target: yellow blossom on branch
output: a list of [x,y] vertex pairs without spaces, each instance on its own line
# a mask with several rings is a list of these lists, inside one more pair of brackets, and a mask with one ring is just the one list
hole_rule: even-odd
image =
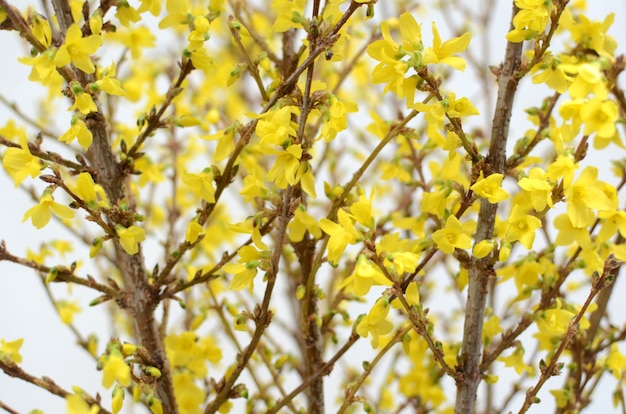
[[437,246],[443,253],[450,254],[454,252],[455,248],[464,249],[470,248],[472,243],[470,236],[465,233],[463,226],[457,218],[453,215],[450,215],[446,221],[445,225],[442,229],[435,231],[432,235],[432,239],[437,245]]
[[74,210],[64,205],[57,203],[49,191],[45,191],[41,197],[38,204],[25,212],[22,222],[30,219],[35,227],[39,229],[43,228],[50,220],[53,213],[60,218],[69,219],[74,217]]
[[64,44],[57,50],[55,57],[55,63],[57,67],[61,67],[71,63],[77,68],[86,73],[90,74],[95,72],[95,67],[92,62],[90,56],[98,50],[102,43],[102,38],[97,35],[93,35],[83,38],[80,27],[76,24],[72,24],[67,31]]
[[116,349],[111,351],[109,355],[104,357],[103,366],[102,370],[103,374],[102,383],[105,388],[110,388],[116,380],[120,385],[125,387],[131,384],[131,380],[130,367],[125,361],[120,351]]
[[100,411],[99,407],[95,404],[90,407],[88,403],[80,396],[76,394],[71,394],[66,397],[66,408],[68,414],[96,414]]
[[371,344],[374,349],[379,347],[380,336],[388,334],[393,328],[393,324],[386,319],[391,307],[387,298],[383,297],[383,298],[378,299],[368,314],[361,319],[356,328],[356,332],[362,337],[372,336]]
[[167,16],[159,22],[159,28],[164,29],[178,25],[184,25],[189,23],[193,17],[190,0],[167,0],[166,3]]
[[13,147],[7,148],[2,159],[2,163],[6,171],[10,175],[14,182],[15,187],[19,186],[29,175],[32,179],[38,176],[43,166],[39,158],[33,156],[30,151],[25,135],[22,140],[20,139],[21,148],[17,148]]
[[503,174],[497,173],[492,174],[485,178],[481,170],[480,176],[476,182],[469,188],[479,196],[488,200],[492,204],[496,204],[509,198],[508,192],[501,187],[501,183],[504,177]]
[[531,201],[534,209],[539,212],[543,211],[547,206],[551,208],[553,205],[551,194],[552,188],[553,187],[544,170],[538,167],[531,168],[531,170],[528,177],[524,177],[518,183],[520,187],[530,195]]
[[81,309],[76,302],[70,302],[63,300],[59,300],[56,304],[56,308],[63,323],[67,324],[71,324],[76,313],[80,313]]
[[355,228],[351,215],[340,209],[337,214],[338,224],[326,218],[321,219],[319,224],[322,230],[330,236],[328,244],[328,260],[332,263],[337,264],[343,252],[348,244],[356,243],[360,239],[361,235],[359,231]]
[[16,340],[7,342],[4,338],[0,340],[0,359],[6,358],[16,364],[20,364],[22,361],[22,357],[19,351],[25,339],[21,338]]
[[570,186],[566,189],[565,193],[567,201],[567,213],[574,227],[579,228],[589,226],[596,219],[593,210],[610,210],[616,207],[606,194],[601,190],[601,182],[597,180],[598,168],[589,166],[584,169],[577,180]]
[[205,168],[201,173],[195,174],[183,171],[182,178],[183,183],[187,185],[196,196],[201,198],[209,203],[215,203],[215,190],[213,186],[214,175],[210,168]]
[[128,254],[133,255],[139,252],[139,243],[145,240],[146,237],[144,229],[138,226],[133,225],[127,228],[120,225],[118,225],[116,229],[117,234],[119,238],[120,243],[122,247]]
[[535,231],[542,227],[541,221],[536,217],[531,215],[527,215],[517,204],[513,208],[508,220],[508,224],[504,238],[505,243],[506,242],[520,241],[527,249],[531,249],[533,245],[535,236]]
[[373,285],[384,286],[390,286],[393,284],[374,263],[369,260],[365,255],[361,254],[358,258],[356,264],[352,273],[340,284],[339,288],[346,288],[347,291],[352,293],[356,296],[363,296],[367,294]]
[[91,132],[86,125],[82,120],[75,116],[72,118],[71,125],[70,129],[63,134],[59,137],[59,141],[69,144],[75,139],[77,138],[80,145],[84,150],[88,150],[93,140],[93,136]]
[[440,63],[445,64],[459,71],[464,71],[466,66],[465,60],[454,55],[466,50],[471,39],[471,33],[467,32],[460,37],[456,37],[442,43],[440,35],[435,22],[432,22],[433,44],[433,48],[427,48],[424,50],[423,61],[424,64],[435,64]]

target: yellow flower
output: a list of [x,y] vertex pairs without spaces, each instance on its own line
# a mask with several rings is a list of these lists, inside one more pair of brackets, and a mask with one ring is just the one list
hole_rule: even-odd
[[29,209],[24,215],[22,221],[26,221],[30,218],[34,226],[39,229],[45,226],[50,220],[53,212],[57,216],[64,219],[69,219],[74,217],[74,211],[68,207],[55,202],[51,193],[46,191],[40,198],[39,203],[35,206]]
[[195,243],[199,236],[203,231],[203,229],[202,224],[201,226],[195,218],[194,220],[190,221],[187,227],[185,240],[189,243]]
[[505,243],[506,242],[520,241],[527,249],[531,249],[534,242],[535,234],[536,230],[542,227],[541,221],[537,217],[530,215],[526,215],[524,211],[516,204],[513,208],[508,220],[508,224],[504,238]]
[[98,110],[96,105],[92,97],[89,93],[85,93],[81,86],[75,81],[71,87],[71,88],[75,98],[74,104],[67,111],[75,110],[79,110],[82,114],[87,114],[91,112],[95,112]]
[[508,192],[501,187],[501,183],[504,177],[503,174],[497,173],[492,174],[485,178],[483,177],[483,173],[481,170],[479,179],[469,188],[479,196],[488,200],[492,204],[496,204],[509,198]]
[[25,339],[21,338],[16,340],[8,342],[3,339],[0,340],[0,358],[7,358],[11,361],[16,364],[20,364],[22,361],[22,357],[19,351]]
[[320,219],[320,226],[322,230],[330,236],[328,244],[328,259],[332,264],[337,264],[343,252],[348,244],[355,243],[360,238],[360,234],[356,229],[352,220],[352,216],[343,210],[339,210],[337,215],[339,224],[331,221],[326,218]]
[[100,411],[98,406],[94,404],[91,408],[87,403],[81,396],[75,394],[71,394],[66,397],[66,404],[67,414],[96,414]]
[[182,176],[182,180],[191,190],[193,194],[209,203],[215,203],[215,190],[213,187],[213,182],[214,176],[212,170],[207,168],[198,174],[183,172]]
[[210,57],[206,48],[199,48],[190,53],[190,58],[195,68],[205,71],[205,72],[211,69],[213,62],[211,57]]
[[233,151],[235,147],[235,140],[234,136],[237,128],[231,127],[218,131],[217,133],[209,135],[200,135],[201,138],[209,141],[218,140],[218,143],[216,147],[214,157],[215,161],[222,161],[230,156]]
[[288,185],[294,185],[298,182],[300,177],[297,176],[298,169],[303,152],[302,148],[300,144],[294,144],[279,152],[277,157],[272,167],[268,172],[266,178],[271,182],[275,182],[280,188],[284,188]]
[[202,47],[205,41],[209,39],[209,22],[206,17],[199,15],[195,17],[193,23],[193,29],[188,36],[188,42],[187,49],[190,53]]
[[187,25],[193,18],[191,10],[191,4],[189,0],[167,0],[166,4],[167,16],[159,22],[159,28],[162,29],[177,25]]
[[117,234],[119,238],[120,243],[122,247],[128,254],[133,255],[139,252],[139,244],[146,239],[145,232],[143,228],[133,225],[127,228],[120,225],[118,225],[116,229]]
[[32,156],[25,137],[21,141],[21,148],[7,148],[2,159],[2,163],[7,172],[13,179],[15,187],[17,187],[30,175],[32,179],[38,176],[42,168],[42,163],[39,158]]
[[206,398],[204,390],[197,385],[193,376],[188,372],[182,371],[174,373],[173,378],[174,388],[177,406],[181,413],[196,414],[202,414],[201,407]]
[[324,113],[324,118],[325,122],[322,126],[321,134],[327,142],[332,140],[336,137],[337,133],[346,129],[347,127],[347,119],[346,114],[350,112],[357,112],[358,108],[357,104],[352,102],[342,102],[334,95],[330,98],[331,104],[326,113]]
[[[156,38],[147,27],[133,27],[129,29],[120,29],[113,33],[106,33],[107,39],[109,38],[117,42],[121,43],[130,50],[132,58],[136,59],[140,58],[144,48],[151,48],[155,46]],[[158,0],[154,2],[158,4]],[[141,13],[141,6],[139,10]]]
[[144,13],[142,12],[148,11],[154,16],[156,17],[160,15],[161,7],[161,1],[159,0],[140,0],[141,4],[138,10],[139,13]]
[[367,294],[373,285],[391,286],[393,284],[382,272],[377,266],[368,259],[365,255],[361,254],[358,258],[352,274],[347,277],[338,288],[346,288],[347,291],[352,293],[356,296],[363,296]]
[[[76,138],[78,138],[78,142],[84,150],[88,150],[93,140],[93,136],[91,132],[83,121],[77,117],[73,117],[71,123],[71,128],[59,137],[59,141],[69,144]],[[88,96],[90,95],[84,94]]]
[[309,232],[315,239],[320,238],[322,234],[321,230],[314,217],[307,213],[303,206],[300,206],[295,212],[293,218],[288,225],[290,241],[299,242],[303,240],[305,232]]
[[445,225],[442,229],[435,231],[432,235],[432,239],[437,245],[437,246],[443,253],[450,254],[454,252],[455,248],[463,249],[467,249],[471,247],[471,238],[465,233],[462,225],[458,219],[453,215],[448,217]]
[[98,75],[102,77],[97,81],[90,85],[90,90],[103,91],[110,95],[125,95],[125,91],[121,87],[120,81],[115,78],[116,74],[115,64],[112,62],[110,66],[105,69],[102,74]]
[[41,44],[48,48],[51,46],[52,39],[52,35],[50,26],[47,20],[37,13],[30,10],[29,17],[32,22],[31,25],[31,29],[33,34]]
[[373,348],[377,348],[379,344],[379,336],[388,334],[393,328],[393,324],[386,319],[390,309],[390,305],[387,298],[379,298],[375,304],[366,316],[362,317],[356,328],[356,331],[361,337],[366,338],[371,334],[372,337],[371,344]]
[[293,106],[285,106],[279,109],[271,111],[261,116],[261,118],[258,122],[255,130],[257,135],[260,139],[260,143],[262,147],[268,147],[273,149],[273,146],[283,146],[291,144],[291,137],[297,136],[297,124],[292,121],[292,115],[299,115],[299,109]]
[[513,23],[514,29],[509,32],[506,36],[507,40],[517,43],[535,38],[539,33],[543,33],[549,21],[552,6],[552,2],[541,0],[515,0],[515,5],[520,9],[513,19]]
[[108,355],[103,363],[103,369],[102,367],[103,374],[102,383],[105,388],[110,388],[116,380],[123,387],[130,385],[131,379],[130,368],[119,351],[115,350]]
[[276,13],[277,17],[272,27],[273,32],[285,32],[292,28],[300,28],[302,27],[300,22],[304,20],[303,15],[306,2],[305,0],[273,0],[272,7]]
[[67,324],[71,324],[76,313],[80,313],[81,309],[76,302],[68,302],[64,300],[59,300],[56,304],[57,310],[61,319],[63,323]]
[[136,22],[141,20],[141,17],[137,10],[131,6],[126,0],[118,0],[116,3],[116,11],[115,15],[123,26],[129,27],[132,22]]
[[113,389],[112,398],[112,410],[113,414],[117,414],[122,408],[125,395],[124,388],[117,386]]
[[524,353],[524,349],[521,345],[516,347],[515,351],[510,355],[505,357],[501,356],[496,359],[499,361],[504,362],[505,366],[509,367],[513,367],[518,375],[521,375],[526,372],[530,375],[532,375],[534,371],[532,367],[524,363],[523,359]]
[[86,204],[92,208],[103,207],[108,209],[109,206],[106,194],[103,188],[99,185],[94,183],[93,179],[90,173],[84,172],[77,177],[76,186],[72,189],[73,193],[82,199]]
[[82,37],[82,33],[80,27],[76,24],[72,24],[67,31],[64,44],[57,50],[55,57],[55,63],[58,68],[72,63],[77,68],[86,73],[90,74],[95,72],[95,67],[91,60],[90,55],[96,52],[102,43],[101,37],[97,35],[91,35],[85,38]]
[[494,250],[495,244],[493,240],[483,240],[474,245],[472,252],[473,256],[477,258],[483,258],[490,254]]
[[240,290],[246,288],[253,289],[254,283],[254,279],[260,266],[260,262],[263,257],[263,253],[259,251],[253,246],[244,246],[238,250],[239,257],[238,263],[229,263],[223,266],[223,270],[227,273],[234,275],[233,279],[231,281],[229,288],[233,290]]
[[531,201],[534,209],[539,212],[543,211],[548,205],[551,209],[553,207],[552,196],[551,198],[552,185],[543,169],[535,167],[530,170],[529,176],[521,179],[518,184],[525,191],[530,194]]
[[461,98],[457,100],[455,93],[449,93],[446,97],[444,104],[447,113],[450,118],[457,118],[474,115],[479,115],[480,113],[476,107],[465,97]]
[[584,135],[590,135],[595,132],[599,138],[610,138],[614,136],[616,132],[615,125],[619,116],[619,112],[617,104],[611,100],[603,100],[599,98],[593,98],[583,103],[580,108],[580,117],[585,124]]
[[425,64],[432,64],[441,63],[452,67],[460,71],[464,71],[466,66],[466,60],[452,55],[465,51],[468,46],[471,39],[471,33],[467,32],[461,36],[450,39],[442,44],[440,35],[436,25],[433,21],[432,25],[433,41],[433,47],[424,49],[423,62]]
[[591,225],[595,219],[594,210],[611,210],[616,208],[606,194],[601,190],[601,182],[597,180],[598,168],[589,166],[584,169],[575,183],[568,187],[565,192],[567,203],[567,213],[574,227],[579,228]]
[[606,365],[611,371],[614,376],[618,381],[622,379],[623,375],[626,370],[626,355],[622,354],[617,343],[613,343],[610,348],[609,355],[606,361]]

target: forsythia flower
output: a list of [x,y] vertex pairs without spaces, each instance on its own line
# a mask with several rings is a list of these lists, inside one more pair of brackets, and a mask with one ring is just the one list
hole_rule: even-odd
[[539,212],[543,211],[548,205],[551,209],[553,206],[552,198],[551,196],[552,186],[544,170],[538,167],[535,167],[530,170],[529,176],[521,179],[518,184],[522,189],[530,194],[531,202],[535,210]]
[[210,168],[206,168],[198,174],[183,172],[182,177],[183,183],[187,185],[196,196],[200,197],[208,203],[214,203],[215,201],[213,182],[214,176],[212,171]]
[[339,224],[331,221],[325,218],[321,219],[319,224],[322,230],[330,236],[328,244],[328,260],[332,263],[336,264],[341,256],[347,245],[354,243],[360,238],[360,234],[356,229],[351,215],[347,213],[343,210],[339,210],[337,215]]
[[95,112],[98,110],[96,105],[92,97],[89,93],[86,93],[78,83],[72,84],[72,91],[74,95],[75,99],[74,104],[67,111],[78,110],[83,114],[87,114],[91,112]]
[[302,13],[303,14],[306,2],[305,0],[295,0],[291,1],[287,0],[273,0],[272,7],[275,10],[277,17],[271,29],[276,32],[286,32],[288,29],[302,27],[298,20],[294,23],[294,19],[300,18],[303,19]]
[[162,29],[177,25],[188,24],[193,15],[192,12],[190,0],[167,0],[166,4],[167,16],[159,22],[159,28]]
[[347,277],[341,284],[339,287],[340,289],[345,287],[348,292],[352,292],[356,296],[363,296],[367,294],[373,285],[379,285],[390,286],[393,284],[374,263],[369,260],[365,255],[361,254],[358,258],[352,274]]
[[361,319],[356,328],[356,333],[365,338],[371,333],[372,337],[371,344],[373,348],[377,348],[379,343],[379,336],[387,334],[393,329],[393,324],[386,319],[390,309],[390,305],[387,298],[382,297],[377,301],[368,314]]
[[433,47],[424,49],[423,62],[425,64],[430,64],[441,63],[452,67],[460,71],[464,71],[466,66],[466,60],[452,55],[465,51],[468,46],[471,39],[471,33],[467,32],[460,37],[456,37],[447,41],[442,44],[441,39],[436,25],[433,21],[432,25],[433,41]]
[[22,221],[25,221],[30,218],[34,226],[39,229],[45,226],[50,220],[53,212],[57,216],[64,219],[69,219],[74,217],[74,211],[68,207],[55,202],[51,193],[46,190],[40,198],[39,203],[35,206],[29,209],[24,215]]
[[352,102],[341,102],[336,96],[332,96],[330,100],[331,102],[328,112],[324,114],[324,118],[325,122],[322,126],[321,134],[327,142],[332,140],[336,137],[337,133],[346,129],[347,127],[347,119],[346,114],[352,112],[357,112],[358,108],[357,104]]
[[465,233],[462,225],[455,215],[448,216],[445,226],[441,229],[436,231],[432,234],[432,239],[436,242],[437,246],[443,253],[450,254],[454,252],[455,248],[466,249],[471,248],[471,238]]
[[[84,150],[88,150],[93,140],[93,136],[91,132],[83,121],[77,117],[73,117],[71,121],[71,128],[59,137],[59,141],[69,144],[77,137],[80,145]],[[88,96],[88,94],[83,94]]]
[[517,205],[515,205],[508,220],[508,224],[504,238],[505,243],[506,242],[520,241],[527,249],[531,249],[534,242],[535,234],[535,230],[539,229],[542,225],[540,220],[536,217],[531,215],[526,215],[522,209]]
[[80,396],[75,394],[71,394],[66,397],[66,408],[68,414],[96,414],[100,411],[98,406],[95,404],[90,407],[86,401]]
[[113,389],[112,396],[112,410],[113,414],[117,414],[121,410],[123,406],[123,402],[125,394],[124,389],[121,387],[117,386]]
[[302,148],[300,144],[294,144],[279,152],[273,166],[267,174],[266,178],[271,182],[275,182],[281,188],[285,188],[287,184],[292,185],[296,184],[299,180],[300,177],[297,176],[298,169],[303,152]]
[[497,173],[492,174],[485,178],[483,176],[482,170],[479,179],[469,188],[479,196],[488,200],[492,205],[510,198],[508,192],[501,187],[501,183],[504,177],[503,174]]
[[518,43],[527,40],[535,38],[539,33],[543,33],[549,21],[552,5],[552,1],[538,0],[515,0],[515,5],[520,9],[513,19],[513,23],[514,29],[509,32],[506,37],[507,40]]
[[3,339],[0,340],[0,358],[7,358],[11,361],[16,364],[20,364],[22,361],[22,357],[19,352],[22,345],[25,339],[21,338],[16,340],[8,342]]
[[57,50],[55,57],[55,63],[57,67],[61,67],[71,63],[79,69],[86,73],[90,74],[95,72],[95,67],[91,60],[90,55],[96,52],[102,43],[101,37],[97,35],[93,35],[83,38],[80,27],[76,24],[72,24],[67,31],[64,44]]
[[76,313],[80,313],[81,309],[76,302],[68,302],[64,300],[61,300],[56,303],[57,310],[61,319],[63,323],[67,324],[71,324]]
[[119,351],[112,351],[108,356],[103,363],[103,369],[102,367],[103,374],[102,383],[105,388],[111,387],[116,380],[120,385],[125,387],[131,384],[130,368]]
[[305,211],[304,207],[300,206],[295,212],[293,218],[288,225],[290,241],[299,242],[303,240],[304,236],[307,231],[315,238],[320,238],[322,234],[321,230],[314,217],[309,214]]
[[145,232],[143,228],[133,225],[127,228],[120,225],[115,229],[119,238],[120,243],[122,247],[128,254],[133,255],[139,252],[139,244],[146,239]]
[[103,207],[108,208],[109,206],[106,194],[102,187],[94,182],[90,173],[82,172],[76,180],[76,185],[72,190],[74,194],[81,198],[88,206],[92,208]]
[[601,182],[597,180],[598,169],[590,166],[585,168],[577,180],[571,186],[567,188],[565,193],[567,201],[567,213],[574,227],[579,228],[589,226],[596,219],[593,210],[610,210],[614,208],[613,204],[606,194],[601,190]]
[[16,148],[12,147],[7,149],[2,159],[2,163],[7,172],[13,179],[15,187],[17,187],[30,175],[32,179],[38,176],[42,168],[42,163],[39,158],[34,157],[31,153],[25,137],[20,140],[21,148]]

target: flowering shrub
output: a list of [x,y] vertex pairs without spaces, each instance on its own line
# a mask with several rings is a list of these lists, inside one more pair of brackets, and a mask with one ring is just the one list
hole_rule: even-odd
[[[15,186],[2,193],[25,192],[33,199],[22,220],[40,230],[41,238],[25,253],[2,241],[0,260],[34,270],[47,293],[54,283],[89,289],[91,302],[48,294],[56,310],[100,372],[102,389],[66,388],[54,382],[54,373],[26,371],[20,349],[29,338],[3,338],[0,349],[0,370],[66,400],[68,413],[114,413],[138,405],[154,413],[301,412],[431,412],[435,413],[526,412],[549,390],[555,413],[578,412],[606,395],[597,385],[601,379],[614,383],[613,401],[623,409],[624,321],[607,310],[626,251],[626,215],[619,194],[626,181],[621,132],[626,104],[619,77],[626,66],[610,31],[614,14],[599,22],[588,18],[584,0],[514,0],[509,31],[498,34],[503,50],[495,63],[485,57],[492,46],[488,26],[495,9],[458,1],[425,7],[413,1],[305,0],[242,1],[236,0],[43,1],[44,8],[21,8],[0,0],[0,28],[26,40],[31,51],[18,59],[28,70],[28,81],[45,87],[38,108],[21,108],[18,96],[1,99],[14,112],[0,130],[2,165]],[[73,319],[88,306],[111,312],[113,336],[78,330]],[[68,229],[62,236],[44,230],[53,221]],[[535,106],[520,108],[515,97],[531,95]],[[508,128],[512,121],[529,128],[519,137]],[[12,413],[10,395],[0,395],[0,406]],[[1,289],[12,289],[5,277]]]

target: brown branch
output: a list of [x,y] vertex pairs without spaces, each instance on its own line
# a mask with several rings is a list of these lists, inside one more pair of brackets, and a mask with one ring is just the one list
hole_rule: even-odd
[[[0,358],[0,368],[6,375],[23,380],[64,399],[68,396],[75,394],[66,390],[54,382],[51,378],[45,377],[38,378],[24,371],[21,367],[10,361]],[[98,400],[85,393],[80,396],[90,405],[95,405],[99,407],[98,414],[111,414],[108,410],[104,409],[100,404]]]
[[592,281],[592,288],[585,302],[577,314],[570,322],[567,330],[558,348],[546,366],[542,367],[540,377],[534,387],[528,390],[523,404],[517,414],[524,414],[536,401],[536,395],[545,383],[553,376],[559,375],[563,364],[558,362],[559,358],[575,335],[578,331],[578,326],[586,311],[592,301],[599,292],[613,283],[622,263],[610,255],[605,262],[604,269],[602,275],[597,275]]
[[360,336],[353,332],[348,340],[337,353],[322,366],[319,369],[319,370],[305,380],[301,385],[296,388],[286,397],[278,401],[275,406],[266,412],[266,414],[276,414],[284,406],[295,397],[310,386],[319,376],[328,375],[332,370],[335,364],[358,340]]
[[[483,259],[473,257],[469,272],[468,297],[466,306],[462,347],[458,369],[455,414],[469,414],[474,412],[477,388],[482,378],[480,367],[482,348],[482,334],[489,279],[495,275],[493,267],[495,258],[490,255]],[[499,75],[499,88],[492,129],[489,153],[485,161],[485,175],[504,172],[506,156],[506,147],[513,102],[519,79],[516,75],[521,59],[523,44],[508,42],[502,68]],[[492,204],[483,198],[481,202],[475,238],[475,243],[492,238],[494,230],[497,204]],[[520,9],[513,5],[511,27],[513,18]]]
[[63,266],[55,266],[51,267],[40,264],[34,261],[16,256],[10,253],[6,248],[4,240],[0,242],[0,261],[6,261],[18,264],[22,266],[30,268],[38,272],[46,274],[56,273],[55,283],[60,281],[78,284],[98,291],[114,299],[120,296],[120,292],[113,288],[99,283],[90,277],[86,279],[80,277],[75,274],[73,269]]
[[291,208],[291,201],[293,193],[293,189],[290,185],[284,193],[282,208],[279,219],[279,225],[277,236],[276,246],[271,259],[271,269],[266,273],[267,283],[261,305],[256,308],[254,314],[254,319],[256,328],[250,342],[243,352],[238,355],[237,360],[238,362],[235,368],[220,380],[218,393],[215,397],[204,409],[204,414],[214,414],[223,403],[227,401],[237,380],[251,358],[256,351],[262,336],[271,322],[273,315],[269,307],[279,268],[283,242],[285,240],[288,222],[292,213]]

